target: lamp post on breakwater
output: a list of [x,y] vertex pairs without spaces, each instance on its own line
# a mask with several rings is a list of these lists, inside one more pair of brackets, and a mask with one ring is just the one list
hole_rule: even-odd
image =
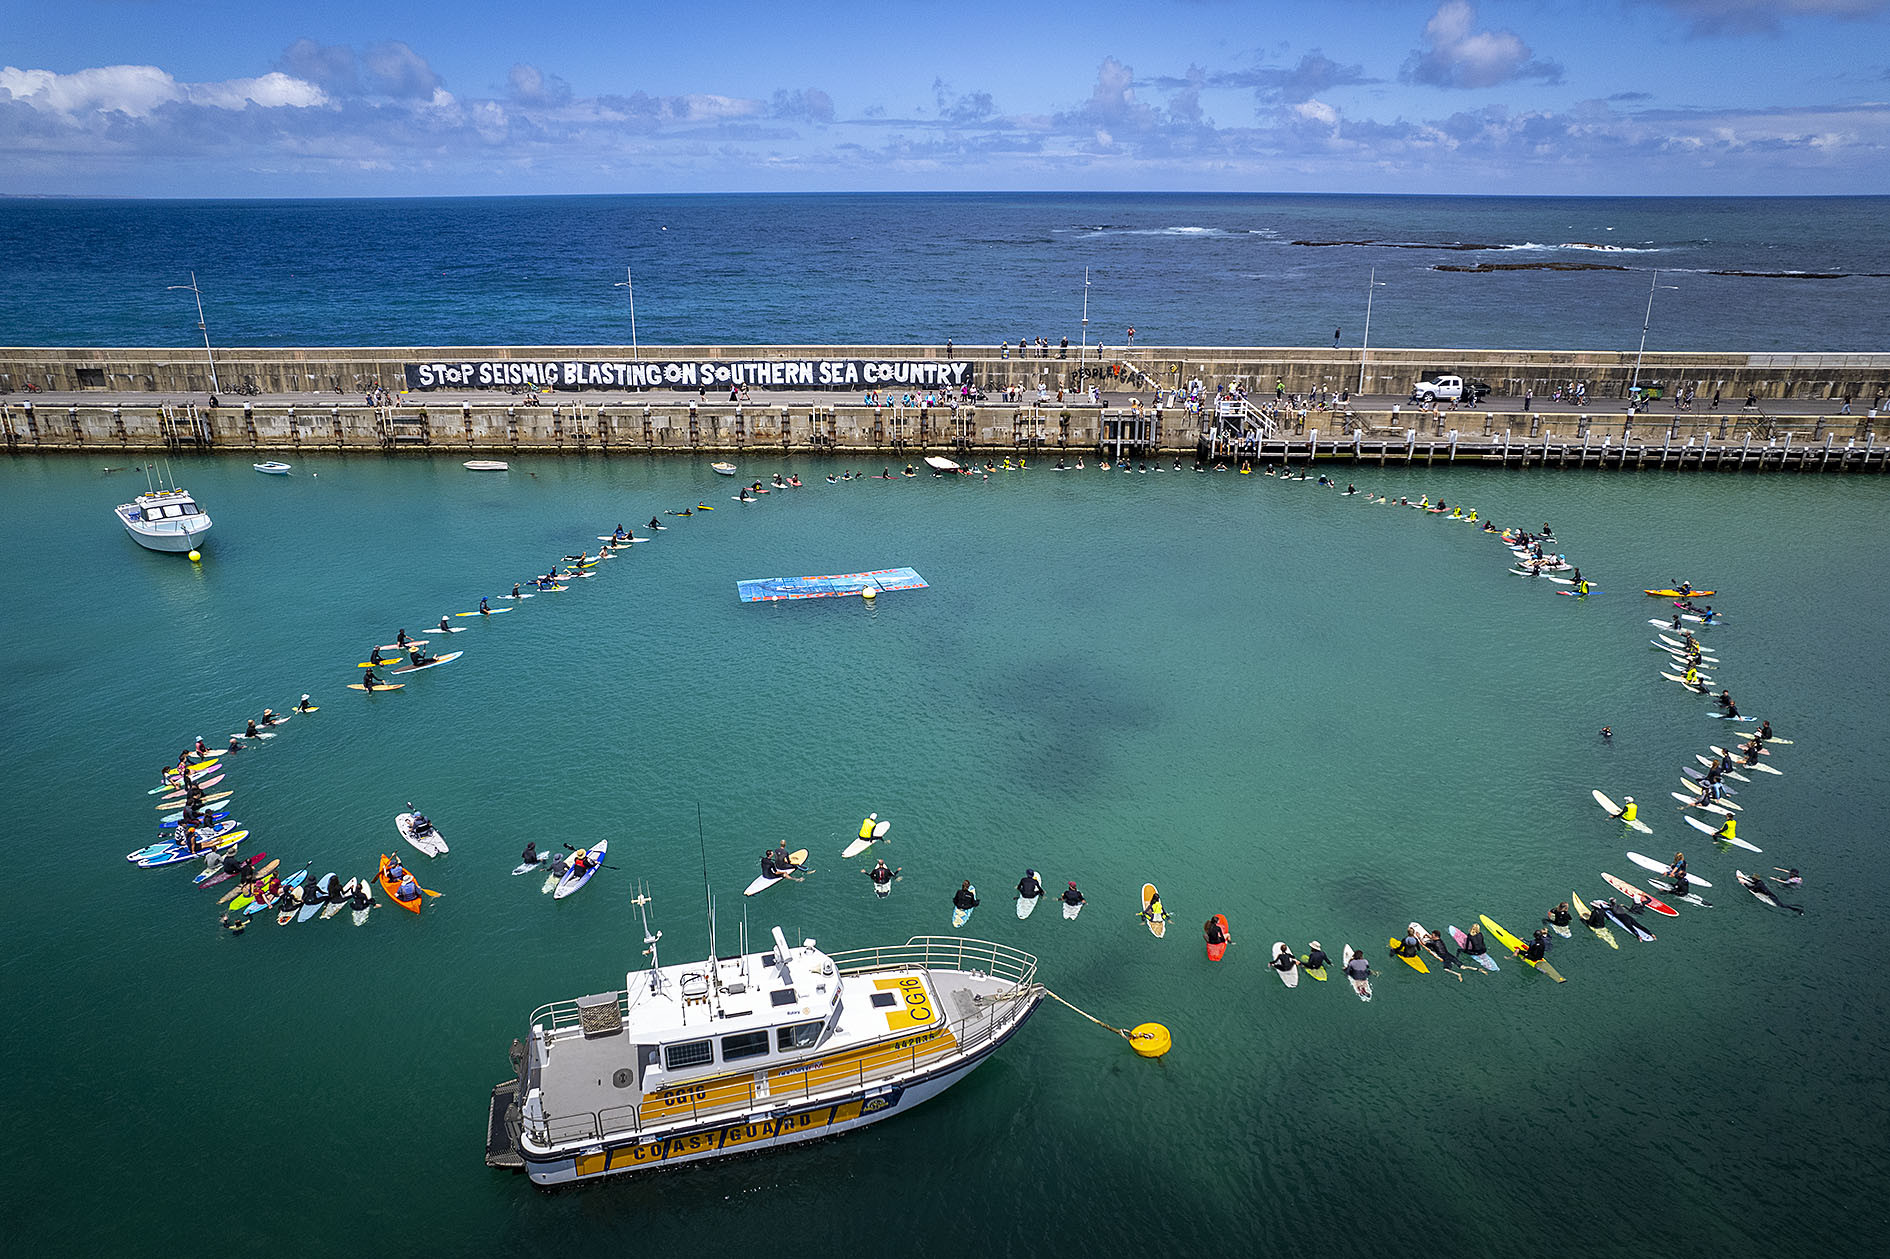
[[1671,285],[1663,286],[1658,284],[1659,272],[1657,268],[1653,273],[1640,342],[1635,365],[1630,384],[1630,396],[1638,396],[1634,392],[1638,385],[1638,378],[1651,319],[1651,312],[1657,290],[1661,288],[1678,291],[1678,286]]
[[1365,380],[1366,358],[1369,346],[1369,331],[1373,297],[1375,288],[1385,286],[1382,282],[1375,282],[1375,266],[1368,272],[1368,299],[1361,353],[1361,361],[1357,393],[1362,394],[1364,390]]
[[1086,361],[1087,335],[1087,304],[1090,284],[1089,275],[1089,270],[1086,266],[1085,270],[1081,324],[1081,337],[1079,347],[1079,384],[1080,382],[1080,369]]
[[634,293],[630,268],[626,267],[626,281],[613,283],[613,287],[625,287],[629,298],[629,304],[632,338],[633,362],[638,360],[638,353],[634,303]]
[[213,392],[220,392],[216,371],[201,300],[201,294],[192,269],[190,285],[175,285],[167,286],[167,290],[183,290],[192,292],[195,297],[199,316],[198,328],[203,334]]

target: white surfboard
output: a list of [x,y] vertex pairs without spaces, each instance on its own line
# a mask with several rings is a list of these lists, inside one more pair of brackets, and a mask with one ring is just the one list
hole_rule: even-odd
[[[1664,876],[1670,864],[1629,850],[1627,857],[1638,866]],[[1711,889],[1712,884],[1699,876],[1689,873],[1688,878],[1692,885]]]
[[[1298,987],[1300,967],[1296,964],[1292,969],[1283,971],[1271,965],[1271,960],[1268,969],[1273,969],[1287,988],[1294,988]],[[1272,946],[1270,959],[1278,957],[1285,945],[1283,941],[1275,941]]]
[[[1361,980],[1353,979],[1348,972],[1347,978],[1362,1002],[1369,1002],[1372,998],[1372,985],[1369,979]],[[1358,955],[1350,944],[1345,944],[1342,950],[1342,961],[1348,963]]]
[[1064,920],[1074,920],[1079,915],[1086,901],[1072,904],[1067,901],[1060,901]]
[[[1617,815],[1623,810],[1613,800],[1597,789],[1590,792],[1598,805],[1611,815]],[[1651,828],[1637,819],[1631,820],[1621,819],[1628,826],[1642,833],[1652,834]]]
[[1041,891],[1038,897],[1028,898],[1020,894],[1016,900],[1016,917],[1021,920],[1028,918],[1034,912],[1037,905],[1044,897]]
[[1755,852],[1762,852],[1763,850],[1742,839],[1736,838],[1721,838],[1718,834],[1719,828],[1694,816],[1688,815],[1684,819],[1690,825],[1713,838],[1718,842],[1725,842]]

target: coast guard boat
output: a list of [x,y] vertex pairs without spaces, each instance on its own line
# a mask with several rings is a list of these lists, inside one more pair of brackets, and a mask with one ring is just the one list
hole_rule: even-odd
[[212,522],[187,491],[176,487],[165,489],[161,485],[131,502],[117,506],[114,511],[129,534],[140,545],[153,551],[180,553],[194,550],[210,530]]
[[809,939],[792,948],[776,926],[769,949],[715,957],[712,922],[709,959],[663,967],[645,913],[646,971],[628,973],[623,989],[544,1005],[533,1013],[527,1038],[511,1046],[515,1076],[493,1088],[489,1113],[487,1164],[526,1172],[535,1184],[550,1186],[745,1153],[841,1134],[913,1108],[964,1078],[1024,1024],[1043,998],[1034,956],[992,942],[922,935],[900,945],[828,954]]

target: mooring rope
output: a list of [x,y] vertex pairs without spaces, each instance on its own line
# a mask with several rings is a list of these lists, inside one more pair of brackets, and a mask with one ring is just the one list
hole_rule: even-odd
[[1126,1029],[1114,1027],[1091,1015],[1046,987],[1044,989],[1045,994],[1084,1018],[1132,1042],[1137,1038],[1135,1034]]

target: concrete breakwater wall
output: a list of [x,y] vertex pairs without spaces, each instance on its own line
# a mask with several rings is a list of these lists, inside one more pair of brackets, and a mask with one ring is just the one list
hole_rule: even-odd
[[[0,394],[0,437],[10,451],[191,449],[279,454],[301,450],[629,453],[824,452],[903,460],[925,452],[1183,454],[1211,459],[1462,460],[1580,465],[1884,470],[1887,447],[1879,438],[1879,395],[1890,390],[1890,355],[1647,355],[1637,381],[1671,396],[1690,386],[1699,397],[1695,409],[1630,409],[1631,354],[1372,349],[1364,362],[1368,391],[1338,404],[1338,391],[1357,388],[1358,352],[1146,348],[1038,353],[986,347],[647,347],[636,356],[615,347],[228,350],[216,352],[221,405],[208,406],[208,364],[202,352],[134,350],[0,350],[0,385],[31,379],[39,392]],[[575,366],[649,370],[654,362],[745,365],[757,380],[784,362],[880,363],[935,371],[984,391],[980,403],[865,403],[863,387],[751,389],[744,401],[729,401],[727,388],[405,389],[420,364],[526,363],[561,380]],[[1404,401],[1417,378],[1442,369],[1483,378],[1494,394],[1476,407],[1436,412]],[[1268,403],[1277,386],[1289,394],[1321,394],[1326,403],[1264,413],[1248,403],[1214,403],[1214,390],[1233,385]],[[1210,394],[1204,407],[1183,406],[1176,395],[1198,379]],[[1585,407],[1552,401],[1555,390],[1585,386]],[[881,384],[895,399],[925,388]]]
[[242,402],[213,409],[194,404],[104,406],[0,399],[0,434],[9,453],[186,450],[270,457],[305,451],[647,455],[811,453],[906,461],[925,453],[1198,457],[1217,462],[1331,460],[1374,463],[1456,461],[1528,465],[1890,471],[1890,450],[1873,417],[1775,416],[1741,410],[1674,414],[1518,411],[1315,410],[1280,416],[1273,424],[1154,408],[961,407],[957,409],[807,405],[774,407],[738,406],[432,403],[379,407]]
[[[1010,388],[1058,390],[1097,384],[1118,398],[1174,390],[1198,379],[1211,391],[1227,384],[1270,394],[1278,383],[1289,393],[1350,391],[1370,396],[1407,396],[1418,378],[1439,370],[1484,379],[1498,398],[1549,397],[1559,388],[1583,385],[1590,400],[1627,399],[1631,383],[1660,386],[1668,396],[1691,387],[1703,401],[1716,392],[1731,400],[1855,401],[1860,411],[1890,394],[1890,354],[1625,352],[1538,350],[1256,348],[1051,345],[1044,351],[978,346],[712,346],[673,347],[536,347],[224,348],[213,351],[217,381],[225,398],[247,388],[261,395],[324,394],[359,399],[375,387],[400,391],[410,364],[484,362],[545,365],[571,362],[663,360],[709,365],[742,361],[863,360],[966,363],[969,381],[991,394]],[[211,390],[210,359],[198,349],[0,348],[0,395],[25,392],[167,395],[206,394]],[[655,400],[678,390],[637,391],[607,386],[583,392]],[[448,400],[479,392],[448,386],[426,395]],[[862,387],[831,390],[834,403],[864,395]]]

